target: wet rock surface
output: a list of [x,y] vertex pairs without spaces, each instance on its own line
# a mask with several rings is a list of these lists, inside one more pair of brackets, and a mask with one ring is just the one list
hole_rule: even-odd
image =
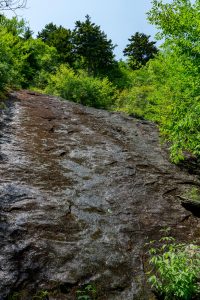
[[0,299],[5,299],[11,292],[24,291],[26,300],[39,290],[50,290],[50,299],[76,299],[76,291],[81,285],[91,283],[97,288],[97,299],[117,300],[152,299],[144,278],[145,251],[144,246],[146,242],[160,237],[159,229],[171,226],[173,234],[180,240],[200,239],[200,220],[191,211],[181,205],[180,197],[191,188],[199,189],[200,183],[197,175],[191,175],[168,162],[166,151],[160,148],[157,128],[151,123],[114,113],[88,108],[50,96],[24,91],[14,93],[10,107],[0,115],[0,243],[1,247],[0,258]]

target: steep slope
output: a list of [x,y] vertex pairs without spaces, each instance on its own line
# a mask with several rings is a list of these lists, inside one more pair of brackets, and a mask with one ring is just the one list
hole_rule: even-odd
[[149,290],[146,286],[144,277],[145,253],[144,245],[147,241],[160,237],[159,229],[170,226],[173,234],[181,240],[200,239],[200,221],[181,205],[180,198],[193,187],[199,188],[200,182],[196,176],[185,173],[168,161],[166,152],[160,147],[158,133],[154,124],[114,113],[88,108],[50,96],[24,91],[13,93],[9,109],[1,114],[0,159],[0,226],[1,230],[0,277],[0,299],[4,299],[10,292],[19,291],[27,299],[39,289],[52,291],[50,299],[75,299],[76,288],[83,284],[91,283],[96,287],[98,299],[117,300],[150,299]]

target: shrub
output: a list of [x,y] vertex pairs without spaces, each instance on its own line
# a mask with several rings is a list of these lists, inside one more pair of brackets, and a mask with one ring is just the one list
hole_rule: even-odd
[[191,61],[185,55],[176,55],[176,53],[165,53],[149,64],[149,74],[154,86],[154,92],[148,97],[149,101],[153,101],[157,104],[154,108],[156,118],[160,125],[160,130],[165,140],[169,141],[171,145],[171,157],[174,162],[177,162],[184,158],[184,152],[186,151],[194,154],[195,155],[200,155],[200,144],[199,123],[198,121],[200,112],[199,91],[199,71]]
[[184,152],[190,152],[197,156],[200,156],[200,129],[199,125],[200,105],[200,87],[199,82],[200,50],[199,35],[200,31],[199,22],[200,0],[191,1],[187,0],[174,0],[169,3],[165,3],[161,0],[152,0],[152,8],[148,14],[149,21],[159,29],[159,34],[156,36],[160,39],[164,39],[164,44],[162,45],[163,53],[159,60],[155,60],[156,64],[152,63],[151,69],[156,88],[155,91],[157,91],[154,96],[160,104],[162,112],[161,131],[167,141],[171,142],[171,156],[173,161],[177,162],[184,158]]
[[88,106],[92,106],[98,108],[110,108],[114,103],[116,96],[116,90],[107,78],[101,79],[88,76],[85,72],[82,71],[78,73],[76,73],[65,65],[61,65],[55,74],[49,76],[48,84],[45,91],[62,97],[65,99],[73,101]]
[[184,153],[191,153],[196,156],[200,156],[200,134],[199,117],[200,113],[199,80],[199,70],[186,56],[171,52],[166,50],[159,55],[156,59],[150,61],[146,67],[134,72],[133,85],[132,87],[120,93],[116,103],[117,109],[128,113],[137,115],[158,123],[163,140],[169,142],[171,158],[173,162],[177,163],[184,158]]
[[47,45],[39,39],[29,39],[25,41],[21,41],[20,46],[22,64],[20,72],[21,72],[23,78],[22,83],[22,87],[27,87],[33,85],[43,88],[46,82],[44,79],[44,73],[49,73],[55,71],[56,67],[55,67],[57,62],[58,56],[56,49]]
[[[40,40],[30,38],[26,40],[22,37],[26,29],[24,20],[18,21],[17,18],[8,19],[0,14],[0,92],[4,91],[7,88],[17,88],[21,86],[26,87],[30,86],[30,84],[35,85],[41,84],[41,79],[40,72],[51,72],[55,71],[55,66],[57,63],[58,55],[56,49],[47,45]],[[44,86],[44,78],[42,82]]]
[[123,111],[129,114],[129,115],[133,115],[140,118],[152,119],[150,115],[150,104],[148,100],[148,96],[151,92],[153,88],[154,87],[148,86],[136,86],[129,90],[127,89],[121,92],[118,97],[116,103],[116,109],[120,111]]
[[116,110],[127,112],[126,113],[152,120],[156,120],[155,109],[156,104],[153,100],[149,100],[150,95],[153,93],[154,89],[151,78],[148,72],[148,68],[144,67],[139,70],[135,71],[131,71],[132,73],[131,77],[132,79],[132,86],[123,90],[118,96],[116,103]]
[[88,284],[81,287],[81,288],[76,291],[77,299],[78,300],[91,300],[96,299],[97,293],[96,287],[95,286],[91,284]]
[[18,59],[18,48],[17,41],[18,43],[18,38],[9,33],[3,28],[0,27],[0,91],[4,91],[6,87],[13,84],[16,86],[18,85],[21,79],[21,77],[18,72],[20,68],[20,62]]
[[132,87],[134,82],[135,75],[131,68],[130,68],[126,62],[120,61],[119,62],[115,62],[115,64],[113,64],[112,68],[109,68],[106,73],[109,79],[117,89],[121,91],[124,89],[128,89]]
[[165,300],[171,300],[175,299],[184,300],[197,299],[200,295],[200,247],[193,244],[177,243],[174,238],[170,237],[165,237],[160,240],[162,244],[161,246],[156,248],[154,247],[149,250],[150,258],[149,262],[152,269],[147,273],[149,277],[148,281],[150,282],[152,288],[154,288],[157,294]]

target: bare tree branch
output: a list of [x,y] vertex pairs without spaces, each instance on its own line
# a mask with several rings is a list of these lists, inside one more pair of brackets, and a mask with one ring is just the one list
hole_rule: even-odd
[[0,0],[0,11],[10,10],[14,11],[18,9],[24,8],[26,6],[27,0]]

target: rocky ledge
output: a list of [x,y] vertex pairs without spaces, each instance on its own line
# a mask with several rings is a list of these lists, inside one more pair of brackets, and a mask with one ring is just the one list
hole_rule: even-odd
[[0,258],[0,299],[4,299],[16,291],[22,299],[32,299],[32,295],[40,291],[47,291],[50,299],[76,299],[76,292],[83,286],[89,284],[96,287],[98,300],[114,300],[153,299],[145,280],[144,268],[146,256],[144,244],[150,240],[159,238],[161,234],[159,230],[165,227],[171,227],[173,235],[180,240],[200,240],[200,219],[186,206],[182,205],[182,201],[191,189],[199,190],[200,184],[198,176],[189,174],[169,162],[167,152],[160,147],[157,127],[150,122],[139,120],[120,114],[89,108],[50,96],[27,91],[12,93],[9,103],[9,108],[3,111],[0,116],[0,243],[1,247]]

